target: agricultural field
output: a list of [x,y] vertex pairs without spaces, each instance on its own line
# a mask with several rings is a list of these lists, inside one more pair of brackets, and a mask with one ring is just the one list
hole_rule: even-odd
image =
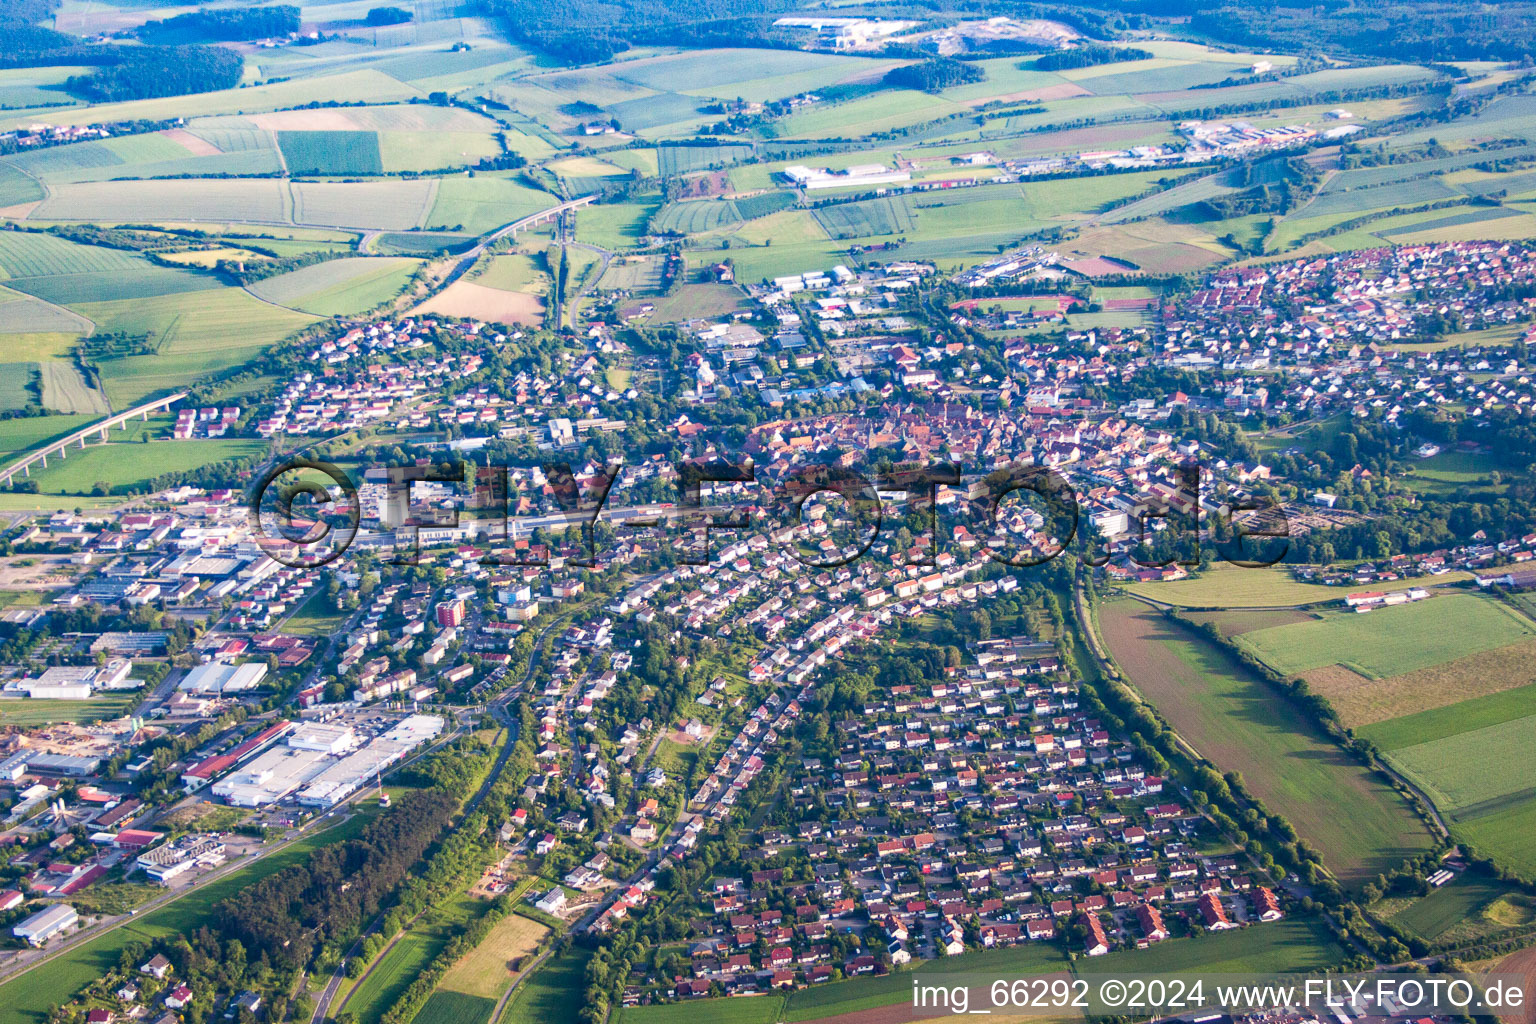
[[39,373],[39,364],[31,362],[0,362],[0,409],[9,410],[21,409],[36,402],[37,396],[35,389],[36,380]]
[[651,220],[658,212],[660,201],[633,200],[625,202],[596,204],[579,209],[576,214],[576,239],[614,252],[636,247],[646,236]]
[[859,138],[969,112],[969,106],[945,98],[913,90],[887,90],[874,95],[842,103],[817,104],[789,116],[774,125],[775,136],[786,139],[804,139]]
[[1096,958],[1078,961],[1078,974],[1123,977],[1151,977],[1187,971],[1264,974],[1315,971],[1341,963],[1346,954],[1319,920],[1291,915],[1283,920],[1232,931],[1208,933],[1196,937],[1158,943],[1146,950],[1121,950]]
[[414,313],[431,313],[508,325],[537,325],[543,322],[546,305],[544,296],[489,287],[476,281],[459,280],[415,308]]
[[[618,1024],[739,1024],[774,1024],[779,1021],[793,1021],[800,1018],[785,1013],[786,997],[777,993],[751,998],[729,999],[724,998],[692,1000],[661,1005],[620,1008],[614,1017]],[[901,991],[901,996],[910,999],[910,986]],[[823,988],[834,988],[839,986],[829,985]]]
[[882,235],[901,235],[913,230],[915,225],[912,209],[903,197],[876,199],[827,207],[816,210],[814,215],[830,237],[840,239]]
[[491,1024],[578,1024],[586,965],[591,953],[578,947],[572,947],[548,959],[522,982],[507,1007],[500,1021]]
[[1223,771],[1240,771],[1249,787],[1272,812],[1279,813],[1323,852],[1327,865],[1344,880],[1360,881],[1423,851],[1430,846],[1430,834],[1401,798],[1336,746],[1266,684],[1203,639],[1136,601],[1112,598],[1099,609],[1102,632],[1111,654],[1132,684],[1194,748]]
[[719,167],[727,167],[750,157],[754,151],[750,145],[725,144],[714,146],[697,146],[661,145],[657,147],[658,171],[661,176],[671,177]]
[[256,282],[247,289],[259,298],[274,304],[318,315],[335,316],[356,314],[380,305],[401,293],[420,264],[420,260],[398,257],[353,257],[328,261]]
[[1536,635],[1536,625],[1491,599],[1472,594],[1445,594],[1423,601],[1361,613],[1350,611],[1328,611],[1313,622],[1291,624],[1244,634],[1239,643],[1265,662],[1286,675],[1298,675],[1338,663],[1368,678],[1385,678],[1426,668],[1462,656],[1513,644]]
[[435,198],[422,224],[429,229],[482,234],[559,203],[559,198],[549,193],[534,189],[511,179],[479,175],[473,178],[449,178],[437,183]]
[[378,175],[384,170],[377,133],[358,131],[280,131],[275,134],[284,162],[291,174],[346,175]]
[[68,435],[86,425],[95,417],[76,414],[72,415],[50,415],[0,420],[0,456],[9,457],[29,450],[39,445]]
[[109,412],[104,395],[88,383],[73,363],[55,359],[37,364],[40,379],[42,404],[44,408],[61,413],[81,413],[100,416]]
[[313,316],[272,306],[237,288],[225,288],[142,299],[81,303],[79,311],[107,331],[150,335],[157,347],[155,354],[127,356],[102,360],[99,365],[102,382],[114,407],[124,408],[159,390],[179,388],[213,371],[237,363],[316,320]]
[[31,477],[41,492],[60,494],[88,494],[102,485],[123,490],[139,489],[159,475],[190,470],[223,460],[260,458],[267,453],[267,443],[261,440],[241,439],[204,439],[141,443],[88,444],[85,449],[70,449],[67,458],[51,460],[45,469],[34,469]]
[[656,303],[656,309],[647,317],[650,323],[673,323],[686,320],[722,317],[747,307],[746,298],[740,291],[730,285],[693,283],[684,285],[671,294],[663,297]]
[[411,983],[424,967],[436,957],[461,927],[483,913],[486,905],[482,901],[465,896],[456,898],[430,910],[408,927],[404,934],[371,965],[367,974],[348,995],[342,1008],[353,1015],[360,1024],[377,1024],[379,1018]]
[[[1296,580],[1287,568],[1282,566],[1248,569],[1218,565],[1214,568],[1182,580],[1123,584],[1125,590],[1161,603],[1182,607],[1234,609],[1276,607],[1292,607],[1331,602],[1341,602],[1352,589],[1310,584]],[[1386,591],[1423,586],[1438,586],[1470,578],[1467,573],[1448,573],[1441,576],[1400,580],[1381,584],[1372,584],[1372,588]]]
[[504,291],[521,291],[546,296],[551,283],[542,255],[536,256],[518,253],[493,256],[486,260],[473,280],[483,286]]
[[404,100],[423,95],[419,90],[376,70],[357,70],[311,80],[299,80],[183,96],[128,101],[116,103],[29,110],[12,116],[0,112],[0,131],[45,120],[49,123],[63,125],[135,120],[169,120],[181,117],[285,109],[313,102],[334,101],[340,103],[363,101],[373,103]]
[[[492,1006],[518,975],[514,967],[530,955],[550,931],[545,925],[516,914],[509,914],[494,926],[485,940],[445,973],[434,996],[452,994],[487,1000]],[[485,1021],[491,1008],[487,1005],[478,1021]]]

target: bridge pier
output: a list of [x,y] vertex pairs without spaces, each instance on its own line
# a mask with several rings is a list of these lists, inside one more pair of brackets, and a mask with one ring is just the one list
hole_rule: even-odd
[[141,417],[144,422],[147,422],[149,411],[146,407],[146,409],[142,411]]
[[79,441],[80,450],[84,450],[86,446],[86,441],[84,435],[82,435]]
[[42,453],[40,457],[42,467],[47,469],[47,460],[46,453]]

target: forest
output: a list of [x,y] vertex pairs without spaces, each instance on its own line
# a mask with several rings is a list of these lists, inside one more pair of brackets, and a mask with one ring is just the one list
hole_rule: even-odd
[[404,881],[453,816],[459,799],[443,789],[432,789],[405,794],[399,804],[369,824],[358,838],[320,848],[305,863],[293,865],[252,885],[220,904],[216,918],[227,938],[238,939],[248,949],[279,964],[294,966],[306,963],[317,947],[333,936],[346,934],[378,911],[382,900]]
[[952,86],[977,82],[986,79],[985,71],[979,66],[945,57],[941,57],[917,63],[894,68],[883,77],[885,84],[896,87],[913,89],[935,93]]
[[285,6],[199,10],[159,21],[150,21],[139,28],[138,35],[146,41],[161,44],[197,42],[242,41],[284,36],[299,31],[300,13],[297,7]]
[[1055,71],[1129,61],[1152,59],[1155,55],[1149,51],[1131,47],[1120,47],[1098,44],[1089,44],[1047,54],[1035,59],[1029,66],[1035,70]]

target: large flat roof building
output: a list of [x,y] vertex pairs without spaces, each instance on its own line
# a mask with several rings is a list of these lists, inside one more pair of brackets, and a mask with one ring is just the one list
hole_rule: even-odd
[[76,925],[80,917],[73,907],[63,904],[57,904],[31,915],[13,927],[13,935],[35,946],[41,946],[50,938]]
[[238,665],[224,662],[209,662],[192,668],[178,685],[178,689],[187,692],[217,694],[239,692],[255,688],[267,674],[267,665],[259,662],[250,662]]

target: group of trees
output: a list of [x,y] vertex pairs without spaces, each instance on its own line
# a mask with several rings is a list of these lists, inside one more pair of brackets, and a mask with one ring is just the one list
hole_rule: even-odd
[[114,47],[111,51],[117,59],[89,74],[70,76],[65,84],[68,91],[93,102],[107,102],[181,95],[235,88],[243,76],[244,60],[237,52],[217,46],[186,45],[182,46],[156,46]]
[[500,18],[515,39],[539,48],[568,63],[603,62],[634,45],[659,44],[674,46],[754,46],[785,47],[787,43],[772,36],[769,25],[774,15],[795,6],[788,0],[698,0],[684,7],[657,0],[480,0],[480,9],[489,16]]
[[978,65],[945,57],[939,57],[918,63],[900,66],[888,71],[883,79],[884,83],[893,87],[919,90],[934,93],[953,86],[983,81],[986,77],[985,70]]
[[1151,59],[1155,56],[1152,52],[1134,47],[1120,47],[1106,44],[1091,43],[1064,50],[1058,50],[1035,59],[1029,66],[1035,70],[1056,71],[1093,66],[1111,63]]
[[167,19],[147,22],[138,29],[138,36],[147,42],[161,44],[196,42],[242,41],[285,36],[297,32],[300,26],[300,12],[297,6],[280,5],[263,7],[207,9],[190,12]]
[[407,793],[398,804],[366,826],[359,838],[328,845],[316,850],[304,863],[292,865],[249,886],[220,904],[215,915],[224,934],[277,964],[296,967],[308,962],[319,945],[334,937],[350,933],[378,911],[384,898],[405,880],[457,811],[458,799],[446,790],[434,789]]

